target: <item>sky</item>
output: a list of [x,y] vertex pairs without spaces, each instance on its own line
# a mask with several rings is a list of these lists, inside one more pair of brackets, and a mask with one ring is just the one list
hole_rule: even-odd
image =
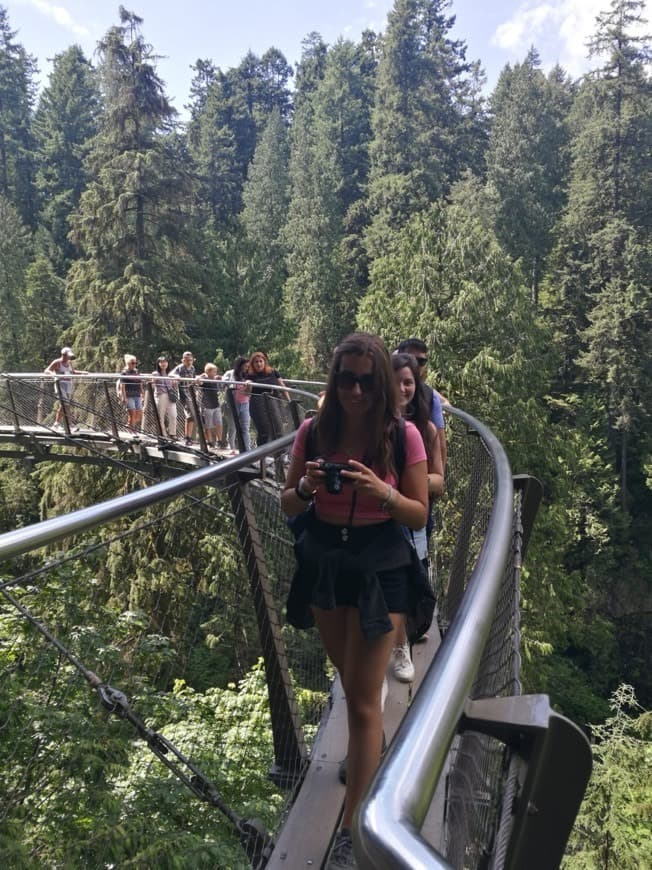
[[[142,34],[160,58],[157,71],[166,84],[166,92],[183,119],[193,73],[190,66],[198,59],[208,59],[224,70],[238,65],[249,49],[260,56],[271,46],[281,50],[291,65],[300,60],[302,40],[316,30],[329,45],[341,37],[356,41],[366,27],[382,33],[394,0],[123,0],[123,5],[143,19]],[[491,91],[504,64],[522,61],[531,45],[537,49],[545,72],[558,62],[575,78],[587,70],[586,38],[594,31],[596,15],[609,9],[610,0],[475,0],[452,0],[448,13],[457,16],[452,35],[467,42],[467,61],[480,60],[487,76],[487,92]],[[92,60],[97,42],[112,25],[119,24],[118,0],[0,0],[7,10],[11,29],[18,32],[16,38],[37,61],[42,85],[47,82],[51,58],[76,42]],[[646,12],[649,21],[652,0],[646,0]]]

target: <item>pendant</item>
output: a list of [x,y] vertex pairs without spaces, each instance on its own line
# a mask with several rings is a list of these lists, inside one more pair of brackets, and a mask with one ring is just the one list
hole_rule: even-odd
[[341,537],[343,542],[346,543],[348,540],[349,535],[349,531],[347,527],[343,527],[341,530]]

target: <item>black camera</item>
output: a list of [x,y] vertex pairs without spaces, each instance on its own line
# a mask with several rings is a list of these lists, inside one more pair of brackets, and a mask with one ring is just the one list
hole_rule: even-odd
[[341,472],[344,470],[352,471],[351,466],[346,463],[320,461],[320,468],[325,474],[325,486],[328,493],[334,495],[340,494],[343,484],[346,480],[341,477]]

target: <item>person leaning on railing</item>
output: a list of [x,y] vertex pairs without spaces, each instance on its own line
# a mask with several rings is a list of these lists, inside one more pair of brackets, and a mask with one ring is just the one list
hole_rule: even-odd
[[[327,868],[355,867],[351,836],[352,816],[380,761],[382,738],[381,692],[396,633],[408,613],[430,596],[430,619],[434,603],[422,566],[400,527],[422,528],[426,522],[428,500],[426,451],[420,434],[412,423],[399,421],[397,389],[388,353],[379,337],[360,332],[347,337],[335,350],[324,399],[315,417],[304,421],[297,432],[280,505],[288,516],[306,515],[295,546],[297,565],[287,602],[287,622],[302,629],[316,624],[327,652],[339,672],[346,698],[349,732],[345,803],[341,830],[337,835]],[[335,476],[333,465],[324,467],[322,460],[343,465]]]
[[[257,434],[257,445],[261,446],[274,438],[276,434],[280,434],[280,419],[277,403],[273,400],[280,394],[288,403],[290,399],[289,393],[285,391],[275,391],[267,389],[268,386],[286,386],[277,369],[272,369],[266,354],[262,351],[257,351],[251,355],[248,365],[247,377],[252,383],[252,392],[250,404],[250,412]],[[272,400],[268,402],[264,393],[272,394]]]
[[[242,435],[245,451],[249,451],[251,447],[250,434],[250,397],[252,386],[251,381],[247,380],[247,373],[248,359],[243,356],[237,356],[233,363],[233,368],[223,374],[223,381],[229,383],[235,399],[235,405],[238,418],[240,431]],[[232,410],[227,400],[224,409],[224,414],[229,448],[236,453],[238,446],[236,434],[236,423],[232,416]]]
[[45,368],[44,372],[48,374],[59,376],[55,384],[55,393],[60,400],[56,413],[54,427],[60,427],[64,410],[64,406],[69,409],[72,396],[73,384],[71,375],[88,374],[86,370],[76,370],[72,364],[75,355],[70,347],[66,346],[62,348],[60,357],[54,360]]

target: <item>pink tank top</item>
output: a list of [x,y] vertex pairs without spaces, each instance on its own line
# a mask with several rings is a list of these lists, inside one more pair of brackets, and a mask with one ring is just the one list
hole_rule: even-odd
[[[323,486],[318,489],[316,500],[316,509],[317,517],[324,516],[333,519],[341,520],[343,524],[348,522],[351,512],[353,488],[345,482],[341,493],[335,495],[329,494]],[[406,449],[405,467],[421,462],[426,462],[426,452],[421,435],[413,423],[406,421],[405,427]],[[359,519],[385,521],[389,517],[382,511],[379,500],[359,494],[356,501],[353,515]],[[311,421],[308,419],[303,422],[298,430],[292,449],[292,457],[304,458],[307,434]],[[335,453],[330,455],[319,457],[333,462],[346,462],[349,457],[362,462],[362,456],[347,457],[344,453]],[[376,466],[372,466],[372,470],[387,483],[397,488],[398,482],[392,472],[382,475]]]

